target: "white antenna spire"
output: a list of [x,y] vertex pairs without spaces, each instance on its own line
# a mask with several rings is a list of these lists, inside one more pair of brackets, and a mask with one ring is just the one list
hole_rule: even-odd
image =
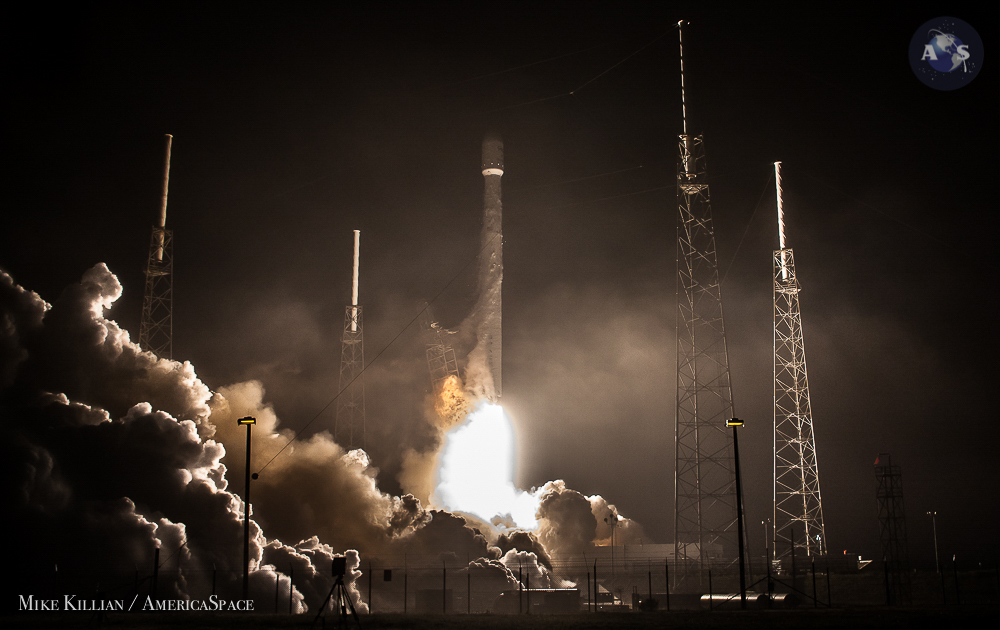
[[683,135],[687,136],[686,115],[685,85],[684,74],[684,66],[683,43],[682,27],[685,21],[681,20],[677,23],[679,36],[680,54],[681,87],[682,107]]
[[[165,228],[168,194],[169,175],[171,154],[172,134],[164,134],[167,140],[166,147],[162,191],[159,226],[161,229]],[[158,246],[156,252],[156,257],[157,261],[162,261],[163,257],[163,236],[161,232],[159,237]]]
[[774,162],[775,173],[777,204],[779,239],[779,248],[781,252],[782,279],[787,280],[788,276],[788,271],[786,262],[785,247],[784,215],[783,210],[780,161]]
[[781,161],[774,162],[776,183],[777,207],[778,218],[779,238],[780,249],[785,249],[784,219],[782,197],[781,172],[780,173]]
[[352,311],[352,315],[351,332],[357,332],[357,311],[359,292],[359,275],[360,253],[360,230],[354,230],[354,253],[353,272],[352,295]]

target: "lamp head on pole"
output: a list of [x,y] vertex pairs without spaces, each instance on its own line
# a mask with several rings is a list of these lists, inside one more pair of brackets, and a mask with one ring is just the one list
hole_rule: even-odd
[[740,419],[736,418],[727,419],[727,426],[734,427],[742,427],[745,423]]
[[257,420],[253,417],[248,416],[238,419],[238,425],[255,425]]

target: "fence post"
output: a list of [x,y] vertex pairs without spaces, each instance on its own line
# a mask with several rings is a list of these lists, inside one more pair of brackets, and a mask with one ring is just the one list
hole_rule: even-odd
[[666,603],[667,611],[670,612],[670,591],[669,568],[669,558],[665,558],[665,579]]
[[957,554],[953,554],[953,572],[955,585],[956,599],[956,605],[961,605],[959,582],[958,574],[957,569]]
[[815,557],[812,557],[811,566],[813,589],[814,608],[818,608],[818,600],[817,587],[816,576]]
[[710,568],[708,570],[709,596],[710,611],[714,609],[712,579],[712,572]]
[[827,606],[828,608],[832,607],[831,582],[831,569],[829,561],[829,558],[827,558],[826,567],[826,572],[827,600]]
[[891,594],[889,572],[887,559],[884,556],[883,561],[883,565],[884,581],[886,600],[886,605],[889,606],[892,604],[891,599]]

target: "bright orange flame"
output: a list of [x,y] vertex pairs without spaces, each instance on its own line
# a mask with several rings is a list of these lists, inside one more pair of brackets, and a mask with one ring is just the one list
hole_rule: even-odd
[[440,428],[446,431],[464,421],[471,411],[471,406],[465,394],[461,380],[455,375],[450,375],[441,383],[434,401],[434,410],[440,420]]

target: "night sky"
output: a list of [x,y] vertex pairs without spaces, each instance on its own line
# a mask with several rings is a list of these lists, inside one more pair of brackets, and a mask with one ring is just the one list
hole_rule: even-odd
[[[417,317],[425,300],[444,326],[458,326],[473,303],[482,209],[481,140],[492,129],[504,138],[503,404],[514,422],[518,445],[517,484],[526,489],[558,478],[585,495],[602,494],[657,542],[672,542],[675,351],[676,142],[682,123],[676,21],[684,18],[689,130],[705,137],[736,414],[747,422],[740,437],[750,554],[762,554],[762,519],[771,517],[771,256],[777,245],[773,161],[782,160],[788,246],[795,251],[827,536],[831,551],[879,557],[873,460],[885,451],[902,470],[911,559],[917,568],[933,566],[929,510],[937,510],[941,557],[993,565],[1000,557],[998,542],[996,368],[995,173],[990,168],[997,91],[989,63],[972,83],[954,92],[932,91],[913,76],[906,55],[913,32],[944,9],[916,2],[899,9],[777,13],[665,3],[556,3],[530,10],[521,5],[412,2],[349,9],[311,4],[99,5],[60,10],[25,7],[5,21],[4,197],[0,235],[0,268],[51,303],[96,263],[105,262],[125,288],[108,315],[138,339],[145,259],[159,203],[164,133],[174,134],[167,223],[175,238],[174,359],[189,361],[210,389],[257,378],[283,425],[309,434],[331,429],[339,366],[343,310],[350,297],[352,230],[361,229],[361,299],[366,319],[368,449],[382,490],[397,495],[402,450],[430,440],[421,410],[430,387]],[[999,40],[984,13],[956,14],[977,29],[987,47]]]

